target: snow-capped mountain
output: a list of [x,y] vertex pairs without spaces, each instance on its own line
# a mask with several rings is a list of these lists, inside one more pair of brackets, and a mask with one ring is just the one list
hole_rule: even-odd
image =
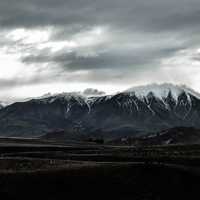
[[162,84],[151,84],[142,86],[138,86],[130,88],[124,92],[136,94],[135,95],[139,98],[143,98],[147,97],[149,93],[153,93],[156,98],[162,99],[167,97],[170,92],[171,94],[176,101],[180,95],[185,92],[185,93],[189,99],[190,97],[190,95],[195,96],[195,97],[200,99],[200,94],[196,92],[192,89],[184,85],[174,85],[169,83],[166,83]]
[[8,103],[0,101],[0,109],[1,109],[7,106],[8,104]]
[[2,109],[4,107],[0,102],[0,109]]
[[0,111],[0,134],[11,135],[36,136],[60,129],[61,129],[71,136],[77,137],[81,135],[99,135],[107,138],[120,137],[126,135],[139,135],[179,126],[187,126],[200,128],[200,94],[185,86],[180,86],[169,84],[153,84],[144,86],[134,87],[123,92],[113,95],[98,96],[92,97],[85,96],[80,93],[66,93],[51,95],[51,94],[25,102],[17,103],[8,106]]

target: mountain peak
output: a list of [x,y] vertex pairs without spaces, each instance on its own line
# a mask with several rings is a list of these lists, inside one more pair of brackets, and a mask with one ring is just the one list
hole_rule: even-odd
[[192,95],[200,99],[200,94],[196,92],[192,89],[184,85],[175,85],[170,83],[166,83],[160,84],[154,83],[152,84],[144,85],[142,86],[138,86],[130,88],[124,92],[130,93],[134,93],[137,97],[144,98],[142,97],[147,97],[149,93],[153,93],[154,95],[155,96],[160,99],[165,98],[167,97],[170,92],[173,97],[173,98],[177,100],[178,96],[184,92],[188,95]]

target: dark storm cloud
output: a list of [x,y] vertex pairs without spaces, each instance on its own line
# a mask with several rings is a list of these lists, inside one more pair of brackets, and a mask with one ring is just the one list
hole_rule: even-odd
[[[0,0],[0,28],[5,31],[15,30],[16,28],[35,29],[42,29],[49,26],[54,28],[48,42],[68,41],[72,41],[82,37],[86,41],[85,37],[96,27],[108,27],[107,32],[103,35],[106,39],[97,44],[91,44],[81,46],[74,49],[68,49],[65,47],[58,51],[51,51],[50,47],[43,49],[39,49],[36,44],[24,44],[23,41],[11,41],[7,39],[0,40],[1,46],[8,46],[8,52],[19,51],[22,62],[28,65],[30,64],[39,66],[45,63],[52,65],[59,66],[62,70],[67,72],[84,70],[90,71],[93,76],[80,77],[80,80],[89,81],[95,81],[95,76],[97,82],[104,81],[106,76],[109,81],[109,77],[121,79],[121,76],[129,76],[129,72],[135,70],[140,70],[144,71],[148,69],[162,68],[161,61],[168,58],[172,57],[182,50],[192,48],[200,43],[198,32],[200,31],[200,0],[105,0],[27,0],[19,0],[15,2],[12,0]],[[17,80],[17,84],[32,84],[34,79],[25,82]],[[14,85],[15,81],[7,82],[5,81],[0,84],[5,85]],[[41,77],[37,77],[42,81],[49,81]],[[101,77],[96,77],[99,72]],[[60,75],[56,73],[55,77]],[[195,56],[196,60],[199,59]],[[104,74],[102,73],[107,70]]]
[[[176,52],[181,50],[185,48],[184,44],[182,45],[171,45],[171,47],[167,46],[161,47],[156,47],[158,48],[153,47],[137,50],[131,49],[133,50],[126,51],[126,49],[113,49],[109,51],[104,52],[100,52],[99,54],[92,56],[79,55],[76,51],[66,53],[64,50],[57,52],[52,53],[48,48],[41,51],[37,51],[31,55],[25,56],[21,58],[22,62],[27,64],[40,63],[48,63],[57,64],[63,68],[71,71],[82,70],[95,70],[110,69],[117,70],[121,69],[123,71],[124,69],[137,70],[144,70],[145,68],[149,68],[158,66],[160,59],[171,56]],[[107,45],[102,47],[100,48],[106,49]],[[97,46],[94,51],[97,49],[99,48]]]
[[77,27],[81,28],[98,24],[105,24],[107,23],[117,27],[119,25],[125,28],[140,28],[144,30],[148,30],[154,31],[166,29],[169,30],[176,28],[183,28],[187,26],[199,26],[200,14],[200,2],[197,0],[170,0],[166,1],[162,0],[148,0],[150,1],[142,0],[122,0],[124,1],[116,0],[103,0],[99,1],[95,0],[64,0],[31,0],[27,1],[23,0],[18,0],[17,3],[12,0],[2,0],[0,3],[0,14],[1,12],[0,22],[1,26],[13,28],[14,27],[32,27],[49,25],[62,26],[71,26],[77,29]]

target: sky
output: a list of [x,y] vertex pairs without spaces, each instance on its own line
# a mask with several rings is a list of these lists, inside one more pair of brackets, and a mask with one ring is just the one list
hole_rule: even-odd
[[77,91],[82,91],[88,88],[98,89],[90,91],[111,93],[121,91],[133,86],[147,84],[154,82],[158,83],[169,82],[177,84],[185,84],[200,92],[200,4],[200,0],[76,0],[0,0],[0,101],[11,101],[22,98],[40,96],[49,92],[53,93]]

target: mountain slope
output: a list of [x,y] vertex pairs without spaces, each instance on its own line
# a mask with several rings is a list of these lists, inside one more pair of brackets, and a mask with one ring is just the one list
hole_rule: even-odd
[[6,104],[0,101],[0,109],[4,108],[6,105]]
[[63,93],[58,95],[54,95],[31,100],[26,102],[16,103],[0,110],[0,135],[13,136],[19,136],[32,137],[41,135],[61,129],[71,136],[78,137],[81,135],[88,136],[94,135],[109,138],[122,137],[128,135],[139,135],[179,126],[193,127],[200,128],[200,95],[191,89],[184,86],[177,86],[170,84],[166,84],[158,85],[154,84],[150,85],[132,88],[121,93],[114,95],[95,97],[87,97],[83,96],[78,93]]

